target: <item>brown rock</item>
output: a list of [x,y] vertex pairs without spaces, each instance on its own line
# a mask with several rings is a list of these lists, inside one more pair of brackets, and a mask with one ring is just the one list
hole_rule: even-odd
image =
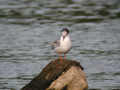
[[47,90],[52,90],[50,89],[58,90],[62,90],[65,86],[67,89],[68,90],[84,90],[88,87],[86,79],[85,74],[79,67],[73,66],[65,72],[63,72],[61,76],[59,76],[57,80],[53,81],[52,83]]
[[21,89],[22,90],[85,90],[88,86],[86,79],[85,72],[84,74],[82,66],[78,62],[70,60],[64,60],[60,61],[59,59],[52,61],[44,68],[40,74],[36,77],[28,84]]

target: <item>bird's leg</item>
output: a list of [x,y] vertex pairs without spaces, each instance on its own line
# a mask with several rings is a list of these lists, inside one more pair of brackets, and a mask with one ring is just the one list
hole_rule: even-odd
[[64,52],[64,61],[66,58],[66,54]]
[[62,62],[63,59],[60,53],[59,55],[59,60]]
[[60,60],[63,60],[62,56],[60,56]]
[[62,60],[63,60],[62,56],[59,56],[59,59]]

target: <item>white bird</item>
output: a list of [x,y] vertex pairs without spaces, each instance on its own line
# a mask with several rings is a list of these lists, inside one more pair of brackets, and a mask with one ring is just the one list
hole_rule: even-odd
[[62,60],[62,58],[61,54],[64,54],[64,60],[66,56],[66,52],[67,54],[68,52],[71,48],[72,45],[71,42],[69,35],[69,30],[67,28],[63,28],[62,30],[62,34],[60,38],[60,40],[57,40],[51,44],[56,48],[54,48],[55,52],[59,55],[59,59]]

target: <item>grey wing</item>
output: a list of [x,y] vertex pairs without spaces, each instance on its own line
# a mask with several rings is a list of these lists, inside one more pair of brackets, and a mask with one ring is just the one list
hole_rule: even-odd
[[60,42],[61,41],[57,40],[51,43],[52,49],[53,49],[60,46]]

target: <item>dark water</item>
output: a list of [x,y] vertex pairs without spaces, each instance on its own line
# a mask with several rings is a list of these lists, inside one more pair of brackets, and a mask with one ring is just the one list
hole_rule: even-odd
[[60,30],[64,27],[68,27],[71,31],[71,36],[73,47],[71,51],[67,55],[67,59],[73,59],[78,61],[82,64],[85,69],[85,73],[86,73],[89,86],[89,90],[120,90],[120,0],[0,0],[0,90],[18,90],[26,84],[41,71],[44,66],[52,60],[58,57],[57,56],[51,48],[49,42],[56,40],[60,35]]

